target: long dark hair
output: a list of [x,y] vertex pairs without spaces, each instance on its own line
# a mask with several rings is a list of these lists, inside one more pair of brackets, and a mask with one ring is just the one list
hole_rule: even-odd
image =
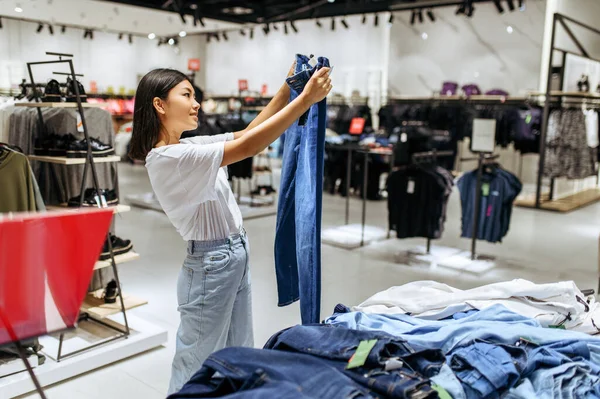
[[159,118],[153,104],[153,100],[157,97],[166,101],[169,91],[180,83],[185,80],[189,80],[188,76],[179,71],[171,69],[154,69],[143,77],[138,86],[135,99],[133,123],[129,154],[132,159],[145,160],[146,156],[158,142],[161,125]]

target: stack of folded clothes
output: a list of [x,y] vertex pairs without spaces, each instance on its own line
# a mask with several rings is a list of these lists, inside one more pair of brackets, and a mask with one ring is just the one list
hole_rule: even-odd
[[600,333],[600,309],[593,296],[586,296],[571,282],[536,284],[522,279],[463,290],[430,281],[415,282],[378,293],[353,309],[338,304],[333,315],[322,324],[297,326],[279,332],[268,341],[264,349],[227,348],[211,355],[201,368],[179,392],[172,395],[168,399],[217,397],[244,398],[449,398],[459,399],[486,398],[530,399],[539,398],[600,398],[600,338],[590,335]]

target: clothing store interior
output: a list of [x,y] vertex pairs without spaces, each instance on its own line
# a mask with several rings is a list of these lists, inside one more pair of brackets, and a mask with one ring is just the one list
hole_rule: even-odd
[[0,398],[104,399],[255,398],[512,398],[600,398],[600,124],[600,0],[1,0],[0,11]]

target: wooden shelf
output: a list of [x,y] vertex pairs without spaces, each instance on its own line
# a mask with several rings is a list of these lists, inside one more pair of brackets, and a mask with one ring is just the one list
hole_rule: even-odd
[[[117,265],[120,264],[133,261],[140,259],[140,255],[138,253],[131,251],[120,255],[115,255],[115,262]],[[110,267],[111,263],[110,259],[108,260],[98,260],[95,265],[94,270],[102,269],[103,268]]]
[[[78,104],[75,102],[31,102],[27,103],[15,103],[15,106],[25,107],[44,108],[77,108]],[[102,108],[107,107],[108,104],[104,103],[82,103],[83,108]]]
[[[94,207],[81,207],[83,208],[75,207],[69,207],[65,204],[61,205],[52,205],[46,206],[47,210],[54,211],[71,211],[76,212],[82,209],[97,209]],[[113,209],[114,213],[117,214],[131,211],[131,206],[127,205],[120,204],[115,206],[108,206],[107,209]]]
[[[66,165],[76,165],[85,164],[87,158],[74,158],[60,157],[48,156],[32,155],[28,155],[29,159],[38,161],[43,162],[59,164]],[[113,156],[101,157],[94,157],[94,163],[105,163],[118,162],[122,159],[118,156],[114,155]]]
[[[101,289],[88,294],[84,300],[81,307],[81,311],[89,314],[90,316],[102,319],[112,315],[121,313],[121,307],[120,300],[118,297],[115,303],[110,304],[106,304],[102,298],[104,289]],[[134,297],[129,295],[123,294],[124,305],[126,310],[130,310],[137,307],[142,306],[148,303],[147,300]]]
[[[585,98],[596,99],[600,99],[600,93],[580,92],[573,92],[555,91],[550,91],[550,96],[572,97]],[[544,96],[547,94],[544,92],[530,92],[529,94],[532,96]]]
[[[561,198],[550,201],[547,194],[542,196],[541,209],[558,212],[569,212],[582,207],[586,206],[595,202],[600,201],[600,189],[589,189]],[[517,199],[514,203],[514,205],[528,208],[535,208],[535,196],[529,196],[521,199]]]

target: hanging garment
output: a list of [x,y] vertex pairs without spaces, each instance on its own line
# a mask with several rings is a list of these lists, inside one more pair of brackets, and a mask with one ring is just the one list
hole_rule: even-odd
[[587,143],[590,148],[594,148],[598,147],[599,143],[599,139],[598,135],[599,131],[598,126],[599,121],[598,118],[598,114],[596,110],[588,110],[584,111],[586,122],[586,127]]
[[454,183],[452,177],[448,171],[440,167],[430,166],[411,166],[393,172],[387,179],[388,205],[388,218],[390,230],[395,230],[398,238],[421,237],[436,239],[441,237],[446,216],[446,206]]
[[570,179],[579,179],[595,175],[595,159],[594,152],[588,145],[588,140],[586,130],[586,119],[584,114],[581,109],[559,109],[552,111],[549,118],[547,138],[546,153],[544,168],[544,175],[548,177],[566,177]]
[[[479,209],[479,223],[477,227],[477,239],[485,240],[492,243],[500,242],[508,232],[513,202],[521,191],[522,185],[518,178],[511,173],[497,166],[484,166],[482,177],[481,193]],[[457,182],[460,193],[462,213],[462,230],[461,237],[471,238],[473,233],[473,219],[476,206],[477,169],[463,175]]]
[[36,211],[36,201],[32,176],[30,170],[29,162],[26,156],[17,152],[4,147],[0,146],[0,185],[3,189],[0,192],[0,213]]
[[[326,125],[326,99],[316,104],[312,105],[308,113],[304,115],[285,132],[285,145],[278,208],[274,251],[278,290],[278,306],[286,306],[300,299],[302,323],[318,323],[320,318],[321,274],[321,221],[325,131]],[[329,67],[329,59],[320,56],[316,67],[310,67],[307,56],[297,55],[295,75],[286,79],[291,91],[291,101],[299,95],[314,72],[321,67]]]

